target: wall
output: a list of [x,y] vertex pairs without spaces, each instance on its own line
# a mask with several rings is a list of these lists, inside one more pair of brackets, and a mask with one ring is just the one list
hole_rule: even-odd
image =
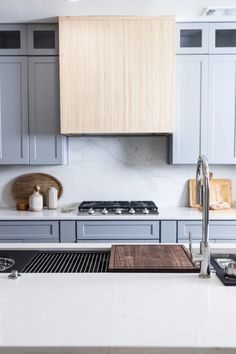
[[[167,164],[167,137],[148,136],[150,137],[77,137],[69,138],[69,166],[63,166],[0,166],[0,207],[14,206],[15,203],[11,196],[11,185],[14,178],[24,173],[37,172],[44,172],[54,175],[63,183],[64,193],[60,201],[60,205],[66,205],[84,200],[154,200],[160,206],[187,206],[188,195],[187,180],[195,177],[195,166],[176,166]],[[211,166],[211,170],[217,178],[231,178],[236,186],[236,166]],[[236,192],[233,188],[234,194],[234,203],[236,200]]]
[[[235,7],[235,0],[147,0],[80,0],[76,1],[56,0],[19,0],[10,0],[6,1],[0,0],[0,22],[12,23],[19,22],[23,23],[40,21],[45,22],[57,21],[57,16],[94,15],[170,15],[168,14],[176,15],[178,21],[187,20],[197,20],[203,21],[207,19],[209,21],[216,20],[216,16],[203,17],[199,17],[205,7]],[[222,17],[217,17],[217,20],[230,21],[235,21],[235,16],[226,16]]]

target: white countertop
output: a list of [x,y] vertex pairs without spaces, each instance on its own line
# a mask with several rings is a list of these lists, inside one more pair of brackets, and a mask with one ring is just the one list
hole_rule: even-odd
[[[107,216],[99,215],[78,215],[78,211],[74,211],[66,213],[61,212],[61,209],[55,210],[48,210],[46,209],[41,212],[22,211],[18,211],[14,209],[6,208],[0,208],[0,220],[4,221],[11,220],[199,220],[202,218],[202,214],[199,210],[191,208],[185,207],[171,207],[169,208],[159,208],[159,215],[105,215]],[[236,220],[236,208],[231,211],[222,212],[220,211],[214,211],[210,212],[210,220]]]
[[[224,287],[218,278],[213,274],[211,279],[200,279],[197,274],[181,274],[133,273],[125,274],[115,273],[93,274],[24,274],[17,280],[11,280],[7,278],[7,274],[0,274],[0,353],[11,354],[41,353],[114,354],[127,354],[131,353],[146,354],[174,354],[236,353],[235,323],[236,313],[235,301],[236,297],[236,287]],[[102,246],[97,244],[90,245],[92,248]],[[78,249],[85,245],[76,245]],[[31,248],[38,246],[30,244]],[[9,244],[8,247],[17,247]]]

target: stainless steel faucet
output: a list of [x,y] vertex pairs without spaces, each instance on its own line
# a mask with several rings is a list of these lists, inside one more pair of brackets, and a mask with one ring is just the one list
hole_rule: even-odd
[[190,251],[193,261],[197,261],[200,262],[200,272],[199,276],[202,278],[210,278],[210,256],[209,233],[209,194],[210,190],[209,175],[209,168],[207,158],[203,155],[199,157],[197,162],[196,179],[196,203],[202,205],[202,241],[200,244],[200,254],[193,254],[192,249],[192,242],[191,233],[189,233],[189,239]]

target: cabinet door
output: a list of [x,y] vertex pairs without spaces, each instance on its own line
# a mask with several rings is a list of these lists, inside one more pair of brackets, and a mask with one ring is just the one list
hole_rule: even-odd
[[77,221],[77,237],[78,241],[89,240],[122,240],[146,240],[154,240],[159,242],[159,225],[160,225],[158,221],[126,221],[122,220],[116,221]]
[[209,23],[176,23],[176,54],[208,54],[208,29]]
[[26,25],[15,25],[1,24],[0,27],[0,55],[5,55],[3,56],[12,55],[25,55],[27,54],[26,43],[27,45],[26,29]]
[[213,23],[209,24],[209,52],[212,54],[236,54],[236,23],[234,22],[232,23]]
[[44,242],[50,242],[54,239],[57,242],[59,242],[59,222],[55,221],[0,221],[0,240],[4,240],[4,242],[9,242],[5,240],[12,240],[14,241],[21,240],[22,243],[25,240],[29,240],[29,242],[33,242],[30,240],[35,240],[35,242],[40,242],[40,240],[44,240]]
[[[236,242],[236,221],[228,221],[210,221],[209,230],[210,242]],[[198,242],[202,240],[202,225],[201,221],[193,221],[190,220],[186,221],[178,221],[178,232],[177,230],[178,238],[178,243],[184,243],[188,242],[189,232],[191,232],[193,241]]]
[[56,24],[29,24],[31,25],[27,25],[28,45],[28,54],[31,55],[58,55],[58,25]]
[[172,152],[171,162],[174,164],[195,164],[200,153],[204,151],[204,140],[205,142],[204,132],[201,128],[207,117],[207,86],[208,64],[208,57],[199,55],[178,55],[176,59],[176,127],[175,132],[171,138],[172,143],[170,149]]
[[209,163],[216,164],[236,164],[236,106],[235,102],[236,92],[236,55],[213,55],[209,57],[209,105],[208,126],[207,130],[208,134],[208,152],[207,154]]
[[29,85],[29,114],[30,136],[30,164],[62,164],[67,162],[67,138],[59,134],[60,117],[59,108],[59,72],[58,57],[32,57],[28,59]]
[[27,58],[23,57],[0,57],[0,138],[0,164],[28,164],[29,162],[28,126],[28,115],[27,70]]

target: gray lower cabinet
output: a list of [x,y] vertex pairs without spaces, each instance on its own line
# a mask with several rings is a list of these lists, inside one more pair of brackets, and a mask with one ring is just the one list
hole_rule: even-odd
[[0,221],[0,242],[40,242],[59,242],[59,221]]
[[161,243],[176,243],[177,241],[177,221],[169,220],[171,221],[166,220],[159,223],[161,224],[160,231],[160,237]]
[[90,241],[94,242],[114,240],[125,242],[126,241],[143,241],[160,242],[160,230],[159,232],[160,225],[159,221],[129,221],[121,220],[117,221],[115,220],[113,221],[79,221],[76,223],[77,235],[77,242],[86,242]]
[[76,221],[60,221],[60,242],[63,243],[76,243]]
[[28,126],[28,105],[27,74],[27,57],[0,57],[0,88],[1,86],[0,95],[0,164],[29,164],[29,149]]
[[[210,221],[210,225],[209,229],[210,233],[210,242],[236,242],[236,221]],[[178,221],[177,234],[177,239],[179,243],[188,242],[189,234],[191,231],[193,241],[200,241],[202,237],[202,225],[201,221]]]
[[59,124],[60,120],[59,103],[59,57],[29,57],[28,62],[29,98],[29,122],[30,144],[30,164],[58,164],[58,165],[67,163],[67,138],[59,134]]
[[[191,231],[193,242],[200,242],[202,235],[201,221],[197,220],[164,220],[160,221],[148,220],[139,220],[135,221],[123,220],[115,220],[111,221],[101,220],[75,221],[77,220],[45,221],[0,221],[0,243],[54,243],[99,242],[124,242],[177,243],[184,243],[188,242],[189,233]],[[228,220],[223,221],[210,221],[210,242],[224,243],[232,242],[236,242],[236,221]]]

